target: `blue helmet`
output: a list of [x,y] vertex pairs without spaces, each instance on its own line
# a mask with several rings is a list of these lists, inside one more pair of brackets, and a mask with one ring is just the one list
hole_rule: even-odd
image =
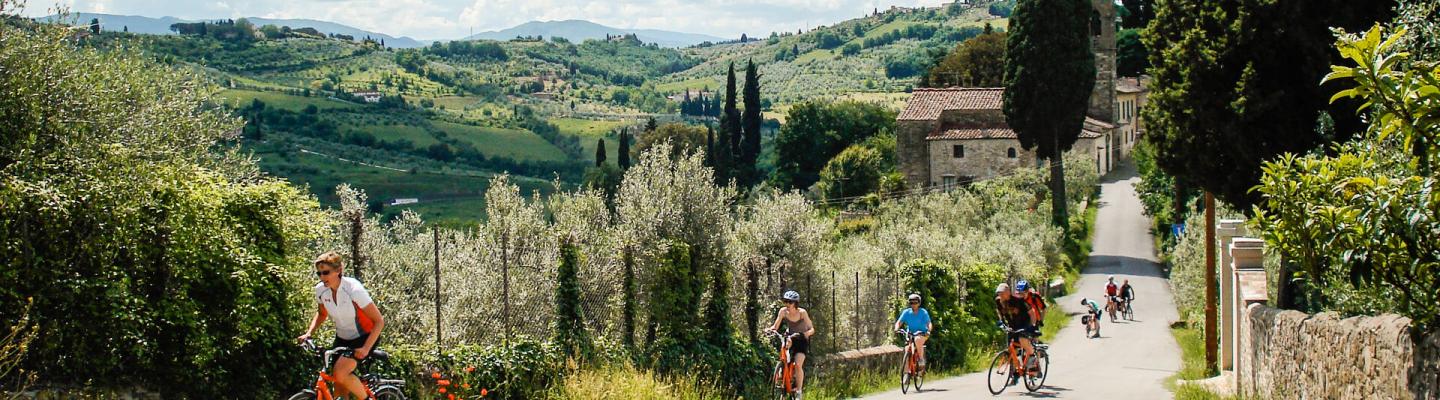
[[1018,292],[1024,291],[1028,289],[1029,285],[1027,280],[1022,279],[1017,282],[1015,286],[1015,290]]

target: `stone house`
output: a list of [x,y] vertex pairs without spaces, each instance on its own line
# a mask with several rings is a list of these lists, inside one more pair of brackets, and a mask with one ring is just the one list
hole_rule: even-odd
[[[909,187],[946,186],[1001,176],[1020,167],[1037,165],[1036,155],[1022,148],[1014,131],[1010,129],[1001,110],[1003,88],[936,88],[915,90],[908,104],[897,117],[897,161]],[[1114,169],[1125,159],[1143,134],[1143,126],[1137,115],[1145,100],[1145,78],[1116,79],[1116,57],[1115,24],[1101,22],[1116,19],[1115,4],[1108,0],[1091,0],[1096,12],[1092,24],[1091,46],[1096,56],[1096,77],[1079,140],[1072,147],[1072,151],[1089,155],[1098,173],[1103,174]]]
[[[910,187],[949,186],[1005,175],[1018,168],[1036,166],[1037,160],[1033,152],[1022,148],[1014,131],[1010,129],[1000,108],[1003,88],[944,88],[940,89],[917,89],[907,106],[897,118],[897,162]],[[1110,163],[1105,157],[1102,131],[1113,130],[1113,125],[1087,118],[1086,127],[1071,151],[1086,154],[1097,161],[1095,167],[1098,171]]]
[[354,95],[362,98],[365,102],[370,103],[377,103],[381,100],[382,94],[378,92],[372,91],[362,91],[353,93]]

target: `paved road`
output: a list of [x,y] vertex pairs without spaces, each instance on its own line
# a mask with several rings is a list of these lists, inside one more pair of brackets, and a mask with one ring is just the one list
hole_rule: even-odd
[[[1048,398],[1111,400],[1118,399],[1169,399],[1174,395],[1163,387],[1163,381],[1177,371],[1181,364],[1180,349],[1167,328],[1178,316],[1168,283],[1161,275],[1153,254],[1153,242],[1148,232],[1148,219],[1141,214],[1141,205],[1131,185],[1138,180],[1128,168],[1113,173],[1103,181],[1090,266],[1082,275],[1076,294],[1059,298],[1058,303],[1075,318],[1052,342],[1050,376],[1042,390],[1028,394],[1022,385],[1012,386],[997,398],[1043,397]],[[1136,291],[1135,321],[1110,323],[1106,315],[1101,324],[1101,339],[1087,339],[1079,322],[1080,298],[1103,299],[1105,279],[1113,273],[1118,281],[1129,278]],[[876,399],[946,399],[991,397],[986,386],[986,373],[976,373],[927,383],[921,393],[902,394],[898,389],[866,397]]]

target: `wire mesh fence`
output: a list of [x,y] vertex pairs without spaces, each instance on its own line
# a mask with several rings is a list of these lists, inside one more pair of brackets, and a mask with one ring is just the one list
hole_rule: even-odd
[[[346,225],[345,229],[361,229],[360,241],[354,248],[352,274],[362,280],[387,315],[387,334],[407,343],[449,346],[464,344],[495,344],[519,336],[549,338],[555,313],[554,293],[557,279],[558,247],[550,238],[526,243],[490,240],[483,233],[463,230],[424,228],[401,220],[385,224]],[[731,297],[732,325],[739,334],[753,337],[773,323],[780,305],[778,296],[789,289],[803,294],[800,306],[808,310],[817,332],[811,346],[819,354],[886,344],[903,294],[897,275],[876,271],[839,271],[818,267],[813,271],[797,271],[786,262],[756,258],[739,262],[733,269]],[[597,244],[583,247],[579,275],[581,286],[581,305],[590,335],[603,341],[624,342],[625,274],[612,271],[625,271],[623,251]],[[644,342],[646,300],[655,288],[634,281],[634,341]],[[745,308],[748,304],[757,305],[752,322]]]

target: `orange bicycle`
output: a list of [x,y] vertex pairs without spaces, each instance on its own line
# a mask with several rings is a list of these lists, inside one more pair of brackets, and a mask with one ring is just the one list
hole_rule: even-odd
[[1009,345],[996,354],[990,366],[987,381],[989,391],[994,395],[998,395],[1018,380],[1023,380],[1026,388],[1030,392],[1036,391],[1042,387],[1048,373],[1048,345],[1041,343],[1037,339],[1032,342],[1036,355],[1032,356],[1024,354],[1020,339],[1024,336],[1035,336],[1028,333],[1015,331],[1007,327],[1002,326],[1008,337]]
[[902,394],[907,393],[911,385],[917,393],[920,392],[924,377],[924,370],[919,365],[919,360],[917,350],[915,344],[915,334],[903,329],[895,332],[905,336],[906,343],[902,365],[900,373],[900,386],[902,390]]
[[[352,349],[343,347],[322,351],[315,344],[313,340],[307,339],[301,345],[307,352],[319,356],[322,361],[313,389],[307,389],[290,396],[289,400],[335,400],[330,387],[337,379],[327,372],[339,357],[351,353]],[[388,360],[388,354],[379,349],[374,349],[365,359],[360,361],[355,373],[365,385],[368,397],[377,400],[406,400],[401,389],[405,385],[405,381],[401,380],[386,379],[374,374],[360,374],[359,370],[375,362],[380,362]]]
[[783,400],[786,399],[795,399],[797,390],[794,377],[794,370],[795,366],[790,357],[791,340],[792,336],[772,331],[767,334],[776,340],[779,351],[779,359],[773,370],[771,382],[773,383],[775,398]]

